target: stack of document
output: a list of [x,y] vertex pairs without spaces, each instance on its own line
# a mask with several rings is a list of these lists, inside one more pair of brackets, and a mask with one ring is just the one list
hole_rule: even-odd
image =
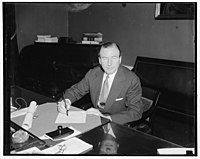
[[35,42],[40,42],[53,43],[58,43],[58,38],[56,37],[51,37],[51,35],[37,35],[37,38]]
[[82,44],[98,44],[102,43],[103,39],[103,34],[101,33],[83,33],[82,42]]

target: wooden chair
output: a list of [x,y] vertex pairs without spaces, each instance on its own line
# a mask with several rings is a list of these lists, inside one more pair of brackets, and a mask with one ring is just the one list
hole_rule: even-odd
[[158,101],[161,93],[159,91],[149,87],[146,87],[142,86],[142,101],[144,105],[144,111],[141,119],[137,120],[138,121],[134,121],[124,124],[127,126],[130,128],[131,128],[147,133],[152,133],[152,129],[153,117],[157,104]]

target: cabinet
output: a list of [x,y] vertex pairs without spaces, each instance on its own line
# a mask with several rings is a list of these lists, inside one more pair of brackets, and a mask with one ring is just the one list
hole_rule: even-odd
[[55,98],[67,88],[81,80],[89,69],[98,65],[98,52],[101,45],[77,44],[70,44],[48,43],[34,43],[36,44],[26,46],[21,50],[20,55],[20,62],[21,66],[20,73],[20,85],[24,88],[43,94],[50,97]]

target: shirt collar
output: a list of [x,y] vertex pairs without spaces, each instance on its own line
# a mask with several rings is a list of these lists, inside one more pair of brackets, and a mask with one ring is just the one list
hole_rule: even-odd
[[[113,74],[109,74],[109,78],[113,79],[115,76],[118,70],[116,70]],[[105,78],[108,74],[107,75],[104,71],[104,76]]]

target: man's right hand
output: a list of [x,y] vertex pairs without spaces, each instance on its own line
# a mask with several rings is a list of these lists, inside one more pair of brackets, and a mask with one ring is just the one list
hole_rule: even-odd
[[[71,101],[69,99],[65,99],[65,103],[64,100],[62,100],[57,103],[57,110],[58,110],[58,112],[63,113],[63,114],[66,114],[66,111],[70,109],[70,106],[71,106]],[[66,104],[65,104],[66,103]]]

